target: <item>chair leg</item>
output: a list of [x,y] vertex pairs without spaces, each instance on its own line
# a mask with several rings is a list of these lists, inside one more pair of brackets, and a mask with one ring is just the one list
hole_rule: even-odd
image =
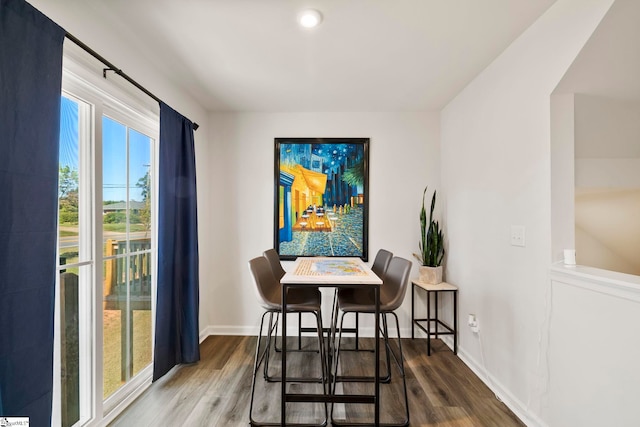
[[[326,362],[327,359],[325,346],[324,343],[324,336],[321,311],[317,311],[319,312],[314,312],[316,319],[317,328],[318,332],[318,341],[320,361],[322,376],[323,380],[322,384],[323,388],[323,394],[327,395],[330,386]],[[328,423],[328,406],[326,401],[324,402],[325,418],[324,423]]]
[[274,349],[277,353],[281,352],[281,348],[278,348],[277,343],[277,339],[278,333],[277,335],[279,320],[279,312],[277,312],[276,315],[275,335],[274,344]]
[[[330,390],[332,394],[335,394],[338,374],[339,362],[340,347],[342,334],[342,329],[344,318],[345,313],[343,311],[340,315],[340,326],[337,332],[338,333],[337,344],[335,344],[334,357],[332,369],[332,386]],[[333,323],[336,325],[338,314],[336,310],[336,322]],[[333,407],[332,409],[332,417],[333,415]],[[336,332],[334,329],[334,334]]]
[[302,331],[302,314],[300,311],[298,314],[298,350],[301,350],[302,348],[302,335],[301,337]]
[[[323,369],[323,373],[318,377],[288,377],[287,381],[293,382],[312,383],[319,383],[325,381],[324,375],[325,371]],[[269,382],[281,382],[283,377],[275,375],[270,375],[268,372],[268,366],[269,356],[267,353],[265,368],[264,379]],[[276,343],[278,337],[277,332],[278,316],[279,312],[276,312],[276,323],[268,330],[270,332],[275,329],[276,333],[273,335],[274,339],[273,338],[274,344],[273,344],[275,352],[282,350],[277,348]],[[292,352],[310,352],[319,353],[322,358],[323,353],[323,349],[319,348],[316,350],[303,350],[295,349],[291,350],[287,349],[287,353]],[[324,331],[320,330],[318,333],[322,335]],[[316,312],[308,312],[313,314],[317,317]],[[281,339],[286,339],[286,336],[282,336]]]
[[[340,350],[345,351],[361,351],[374,352],[374,350],[366,350],[362,349],[358,350],[351,348],[341,349],[341,338],[343,329],[344,319],[346,312],[341,312],[340,316],[340,325],[338,329],[338,334],[339,338],[338,343],[334,352],[334,356],[336,360],[336,368],[331,370],[337,377],[336,379],[341,382],[374,382],[375,380],[374,376],[347,376],[345,375],[337,376],[337,366],[338,354]],[[384,376],[380,375],[379,382],[382,383],[389,383],[391,380],[390,352],[388,343],[385,340],[384,352],[385,350],[386,372]],[[383,338],[387,335],[386,330],[386,318],[383,316],[381,335]],[[354,314],[358,314],[356,311]]]
[[259,369],[260,365],[265,358],[269,348],[270,332],[267,336],[267,341],[265,344],[265,348],[261,355],[261,348],[262,334],[264,323],[265,316],[270,313],[270,324],[272,317],[272,313],[265,311],[261,318],[261,322],[259,332],[257,339],[256,350],[253,372],[252,378],[252,382],[249,413],[251,426],[258,425],[253,418],[253,414],[252,414],[254,399],[257,373]]
[[390,358],[391,349],[389,344],[388,333],[388,327],[386,315],[384,313],[380,313],[382,319],[382,323],[383,327],[382,334],[384,340],[385,346],[384,345],[385,351],[385,359],[387,371],[387,375],[385,377],[381,377],[381,383],[389,383],[391,380],[392,371],[391,367]]
[[355,315],[355,348],[357,352],[359,349],[359,313],[356,312]]
[[[403,358],[401,339],[398,316],[393,312],[389,312],[395,317],[398,341],[399,356],[391,348],[388,331],[388,323],[386,315],[390,313],[381,313],[382,319],[382,337],[385,343],[386,361],[388,373],[386,378],[390,383],[391,371],[391,357],[393,357],[402,378],[405,406],[405,419],[398,423],[388,423],[380,424],[386,427],[405,427],[409,425],[409,407],[405,372]],[[335,394],[338,380],[345,381],[371,381],[375,380],[375,376],[371,377],[350,377],[342,376],[338,377],[339,358],[341,343],[341,332],[344,321],[345,312],[340,313],[340,326],[338,329],[338,341],[336,345],[334,366],[332,368],[332,382],[331,393]],[[331,418],[333,421],[333,405],[331,411]],[[339,425],[350,425],[349,423],[345,424],[340,423]]]
[[[298,349],[288,349],[288,352],[316,352],[316,350],[301,349],[302,344],[301,340],[302,336],[301,337],[302,329],[302,317],[301,319],[302,312],[299,312],[298,333]],[[276,332],[274,342],[274,349],[276,353],[280,353],[282,348],[277,346],[277,323],[276,325]],[[278,321],[279,317],[276,317],[276,322]],[[276,315],[279,316],[279,313]]]
[[[390,351],[394,358],[399,369],[402,378],[405,404],[405,420],[398,424],[390,424],[390,426],[397,426],[404,427],[409,425],[409,405],[408,398],[405,372],[403,359],[404,359],[402,348],[401,338],[398,318],[394,311],[389,313],[394,316],[396,323],[399,354],[397,357],[393,351]],[[388,313],[384,313],[385,318]]]
[[[274,326],[273,319],[273,314],[271,311],[269,318],[269,325],[267,335],[266,354],[264,364],[264,371],[263,376],[266,381],[269,377],[268,372],[269,368],[270,350],[271,346],[272,336],[274,341],[274,347],[275,345],[275,340],[277,337],[277,329],[278,315],[276,312],[276,320]],[[274,328],[276,331],[275,335],[273,334]]]
[[[255,398],[255,390],[257,374],[263,362],[265,366],[265,380],[270,381],[281,381],[281,377],[267,377],[269,354],[271,346],[271,340],[273,336],[275,348],[275,338],[277,338],[277,334],[273,334],[273,330],[277,330],[278,312],[276,312],[276,319],[274,324],[273,319],[273,312],[264,312],[261,318],[261,322],[259,332],[257,339],[256,350],[252,379],[249,413],[250,425],[256,427],[275,427],[283,424],[280,422],[260,422],[253,419],[253,406]],[[327,395],[328,381],[325,360],[325,351],[321,312],[313,312],[316,318],[318,333],[318,352],[320,361],[321,375],[319,379],[296,378],[288,378],[287,381],[298,382],[322,382],[323,393]],[[324,403],[325,415],[324,419],[320,423],[300,424],[295,424],[300,426],[315,427],[325,427],[328,423],[328,406],[326,402]],[[263,348],[261,344],[265,318],[269,313],[269,324],[267,330],[266,342]]]

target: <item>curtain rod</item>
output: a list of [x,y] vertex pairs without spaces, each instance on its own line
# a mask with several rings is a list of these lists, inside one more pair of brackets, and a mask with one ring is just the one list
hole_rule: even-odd
[[[120,69],[70,33],[66,32],[65,36],[85,51],[108,67],[103,69],[103,76],[106,80],[106,75],[107,71],[112,71],[123,78],[131,84],[159,103],[163,101],[147,89],[134,80]],[[193,122],[193,131],[197,130],[199,127],[198,123]]]

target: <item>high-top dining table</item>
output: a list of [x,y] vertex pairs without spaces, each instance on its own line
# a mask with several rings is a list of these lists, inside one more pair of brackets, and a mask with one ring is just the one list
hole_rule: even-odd
[[[287,325],[285,312],[287,291],[289,288],[316,287],[343,289],[341,288],[360,288],[367,286],[374,289],[375,297],[375,372],[374,395],[354,394],[332,394],[330,386],[328,394],[313,394],[287,393],[286,371],[287,365],[286,339],[282,339],[282,356],[281,421],[282,426],[286,426],[286,402],[293,402],[362,403],[374,404],[374,425],[379,427],[380,419],[379,354],[379,325],[380,287],[382,280],[359,258],[315,257],[299,257],[295,262],[292,269],[281,278],[282,296],[282,329],[286,335]],[[333,425],[340,425],[340,422],[332,420]],[[328,379],[332,378],[329,372]],[[330,347],[327,353],[331,353]]]

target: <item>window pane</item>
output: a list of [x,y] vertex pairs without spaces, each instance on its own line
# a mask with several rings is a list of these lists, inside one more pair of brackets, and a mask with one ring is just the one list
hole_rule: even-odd
[[151,259],[152,255],[149,251],[144,253],[139,253],[130,257],[130,300],[132,329],[132,340],[131,344],[132,352],[132,374],[134,375],[151,363],[152,357],[152,336],[151,295]]
[[123,385],[127,379],[127,359],[122,350],[122,344],[127,342],[127,323],[126,318],[127,314],[126,263],[126,258],[108,259],[104,264],[104,290],[105,294],[103,306],[103,395],[105,399]]
[[60,265],[78,262],[79,250],[78,230],[79,224],[79,152],[78,145],[79,123],[78,115],[79,107],[78,102],[62,96],[61,108],[60,144],[59,159],[59,247]]
[[109,259],[104,262],[104,288],[105,292],[103,318],[104,373],[103,394],[107,398],[133,376],[150,363],[152,355],[151,274],[151,252],[146,252],[124,257]]
[[149,137],[105,116],[103,123],[104,231],[104,316],[104,373],[103,394],[106,399],[137,373],[151,363],[152,341],[151,289],[152,285],[151,258],[151,207],[152,171],[151,167],[153,140]]
[[127,127],[107,117],[103,117],[103,236],[105,255],[114,255],[110,250],[116,245],[120,254],[126,252],[127,198]]
[[[151,164],[151,138],[130,128],[129,133],[129,193],[130,201],[129,205],[130,213],[129,217],[130,221],[130,239],[135,240],[140,239],[144,239],[149,243],[151,220],[151,176],[150,172]],[[144,249],[151,249],[149,246]]]
[[60,422],[63,427],[67,427],[89,419],[91,412],[89,399],[91,384],[91,349],[89,324],[91,325],[93,305],[91,301],[92,266],[86,263],[91,261],[91,203],[90,168],[85,162],[90,153],[91,139],[86,130],[90,127],[87,118],[91,108],[88,104],[70,97],[61,96],[59,171],[59,210],[58,214],[59,272],[58,292],[59,296],[59,327],[56,332],[60,353]]

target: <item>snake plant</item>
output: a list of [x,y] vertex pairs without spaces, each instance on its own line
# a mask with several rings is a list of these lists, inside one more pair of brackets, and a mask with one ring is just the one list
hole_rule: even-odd
[[445,253],[443,232],[440,227],[438,221],[433,221],[433,215],[436,199],[436,191],[434,191],[431,202],[429,218],[428,223],[427,220],[425,205],[425,199],[427,188],[426,186],[423,195],[422,208],[420,213],[421,235],[421,241],[419,244],[420,253],[414,253],[414,256],[420,261],[422,266],[436,267],[440,266],[442,262]]

